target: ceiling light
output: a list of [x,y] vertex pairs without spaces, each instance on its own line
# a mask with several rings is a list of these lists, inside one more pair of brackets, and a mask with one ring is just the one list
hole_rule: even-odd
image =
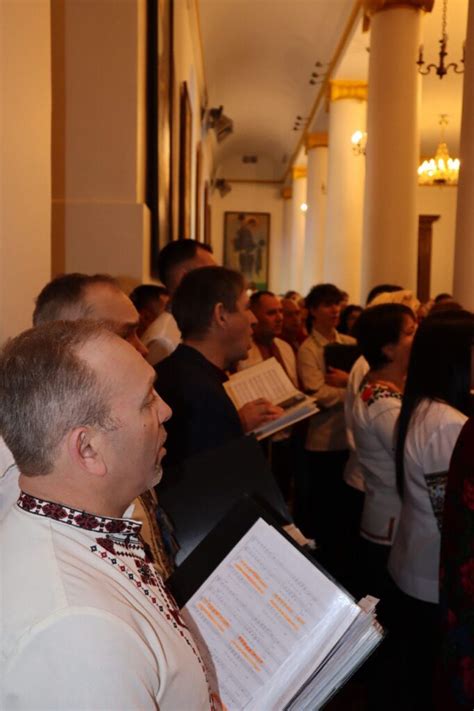
[[445,127],[448,125],[447,114],[441,114],[439,124],[441,128],[441,139],[439,143],[434,157],[429,160],[425,160],[418,168],[418,181],[420,185],[456,185],[458,181],[458,177],[460,165],[460,160],[456,158],[454,160],[450,157],[447,145],[445,141]]
[[[439,64],[430,63],[424,70],[423,67],[425,63],[423,54],[424,50],[423,45],[420,46],[417,63],[419,73],[423,75],[428,75],[433,68],[437,76],[441,79],[447,74],[451,67],[455,73],[462,74],[465,68],[458,69],[458,64],[453,62],[445,65],[445,59],[448,53],[447,48],[448,35],[446,30],[447,26],[447,0],[443,0],[441,31],[441,37],[439,41],[440,48],[439,53]],[[464,65],[465,59],[465,47],[463,44],[463,54],[460,63]]]
[[360,130],[356,130],[352,135],[351,140],[353,153],[356,155],[365,155],[366,151],[367,137],[367,132]]
[[304,213],[307,212],[308,208],[308,206],[307,204],[303,202],[300,206],[300,210]]

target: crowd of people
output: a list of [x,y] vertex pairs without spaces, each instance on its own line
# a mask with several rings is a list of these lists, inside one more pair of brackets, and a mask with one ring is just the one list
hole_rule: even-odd
[[[189,239],[169,243],[159,254],[158,269],[162,286],[143,284],[126,296],[110,275],[65,274],[54,279],[37,295],[32,328],[6,343],[0,356],[0,532],[3,607],[2,654],[2,708],[124,708],[196,709],[214,707],[207,688],[205,665],[164,583],[174,569],[176,548],[172,523],[160,506],[160,479],[170,477],[181,462],[240,438],[284,414],[279,404],[260,397],[237,410],[223,388],[229,375],[275,357],[296,388],[314,397],[319,411],[313,416],[264,440],[262,448],[293,519],[298,540],[357,598],[368,593],[380,599],[379,618],[389,632],[376,659],[377,688],[392,689],[384,708],[473,708],[474,698],[474,472],[472,393],[474,374],[474,316],[446,293],[422,306],[412,292],[392,283],[379,285],[368,295],[366,307],[348,303],[348,295],[334,284],[316,284],[305,298],[293,290],[281,296],[267,290],[249,293],[243,274],[216,265],[210,247]],[[368,693],[370,709],[379,704]]]

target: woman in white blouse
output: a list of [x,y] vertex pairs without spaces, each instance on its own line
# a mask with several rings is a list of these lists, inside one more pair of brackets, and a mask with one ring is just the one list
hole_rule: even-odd
[[414,340],[399,422],[396,455],[397,484],[402,501],[400,521],[389,559],[388,569],[400,592],[400,629],[405,632],[404,647],[407,651],[407,669],[417,669],[417,687],[425,702],[431,690],[433,657],[436,652],[438,623],[438,589],[440,537],[446,479],[451,455],[460,432],[467,418],[470,388],[471,346],[474,336],[474,315],[466,311],[455,311],[428,316],[420,326]]
[[365,589],[360,591],[384,598],[387,577],[386,566],[390,549],[399,521],[401,502],[396,486],[394,452],[396,423],[399,415],[411,348],[417,325],[413,311],[405,305],[390,303],[368,308],[359,318],[356,329],[359,346],[370,367],[362,381],[352,409],[352,421],[357,457],[362,468],[366,489],[360,529],[360,581]]

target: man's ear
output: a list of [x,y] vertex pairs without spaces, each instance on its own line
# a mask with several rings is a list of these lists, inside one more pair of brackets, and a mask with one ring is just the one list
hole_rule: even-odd
[[219,302],[215,304],[213,311],[213,321],[218,327],[223,328],[227,327],[228,319],[228,313],[224,306],[222,302]]
[[67,436],[67,445],[68,453],[72,461],[81,468],[90,474],[96,476],[104,476],[108,470],[102,452],[101,445],[102,439],[101,432],[89,427],[81,427],[71,430]]

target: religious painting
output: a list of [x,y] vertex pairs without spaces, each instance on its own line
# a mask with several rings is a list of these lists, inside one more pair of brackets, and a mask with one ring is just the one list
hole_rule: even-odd
[[173,45],[173,0],[148,0],[147,5],[147,161],[146,172],[146,203],[149,208],[151,217],[151,274],[158,277],[156,263],[159,251],[171,238],[171,218],[172,166],[171,162],[172,142],[172,119]]
[[180,131],[179,156],[179,238],[191,238],[191,202],[192,180],[192,113],[188,90],[186,82],[183,82],[181,86],[180,99]]
[[246,279],[250,288],[260,290],[268,289],[268,275],[270,228],[270,214],[257,212],[225,212],[224,219],[224,265],[241,272]]

